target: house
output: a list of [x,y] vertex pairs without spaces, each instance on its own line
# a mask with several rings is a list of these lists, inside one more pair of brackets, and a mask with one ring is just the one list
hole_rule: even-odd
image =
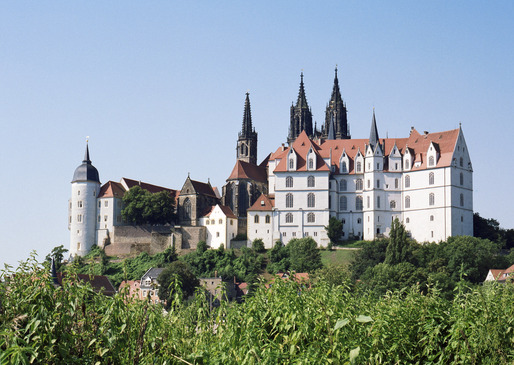
[[272,249],[276,240],[280,240],[280,233],[274,229],[272,221],[274,206],[274,196],[262,194],[247,211],[247,221],[251,223],[248,228],[247,237],[249,242],[252,242],[256,239],[262,239],[266,249]]
[[230,248],[230,241],[237,235],[238,227],[237,218],[229,207],[220,204],[216,204],[204,215],[199,220],[199,225],[206,227],[206,242],[209,247],[215,249],[219,248],[222,244],[226,248]]
[[513,265],[506,269],[489,269],[488,273],[484,282],[497,281],[495,282],[505,283],[506,281],[514,279],[514,265]]

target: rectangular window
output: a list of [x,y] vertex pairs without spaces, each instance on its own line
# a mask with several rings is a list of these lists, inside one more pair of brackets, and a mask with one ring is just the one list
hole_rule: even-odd
[[296,232],[292,232],[292,236],[295,237],[296,237]]
[[216,237],[219,237],[220,235],[220,233],[218,232],[216,232]]
[[377,199],[377,208],[380,208],[380,196],[378,196]]
[[380,180],[377,179],[376,184],[377,189],[380,188]]
[[77,216],[77,222],[82,222],[82,215],[80,214],[78,215]]
[[108,216],[106,215],[104,215],[104,221],[106,222],[108,220]]
[[98,208],[101,208],[101,201],[99,201],[98,204]]
[[314,236],[317,236],[317,232],[314,232]]
[[76,195],[80,195],[80,190],[79,189],[77,193],[79,193]]
[[83,202],[82,201],[78,201],[77,204],[78,204],[78,208],[82,208],[83,206]]
[[108,207],[108,203],[107,199],[104,203],[104,206],[107,207]]
[[98,215],[98,222],[101,222],[101,217],[102,216]]
[[72,221],[72,217],[70,215],[69,219],[69,223],[73,222]]

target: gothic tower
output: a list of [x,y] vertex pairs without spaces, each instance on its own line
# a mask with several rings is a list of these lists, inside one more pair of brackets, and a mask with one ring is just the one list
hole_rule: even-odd
[[96,243],[96,227],[97,205],[97,197],[100,190],[100,185],[99,174],[97,170],[90,161],[88,145],[86,143],[86,150],[84,159],[81,165],[76,168],[72,182],[72,194],[69,203],[70,255],[74,256],[78,255],[83,256],[87,254],[92,246]]
[[313,137],[313,132],[312,115],[311,111],[307,103],[304,86],[303,79],[303,71],[301,77],[300,87],[296,106],[291,105],[290,116],[290,123],[288,139],[288,143],[291,145],[298,136],[304,129],[309,137]]
[[250,105],[249,94],[247,91],[246,96],[242,126],[242,129],[238,136],[237,149],[237,160],[241,160],[249,163],[256,164],[257,162],[257,134],[252,126],[251,112]]
[[[337,74],[337,66],[336,68],[333,89],[330,101],[327,105],[326,110],[323,138],[330,139],[350,139],[351,137],[349,131],[346,106],[342,99],[339,86]],[[332,136],[330,133],[332,124]]]

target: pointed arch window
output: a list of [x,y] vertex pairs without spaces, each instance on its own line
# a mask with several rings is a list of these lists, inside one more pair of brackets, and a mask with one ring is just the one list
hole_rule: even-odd
[[347,191],[347,181],[343,179],[343,180],[340,181],[339,186],[339,190],[342,191]]
[[406,160],[405,161],[405,168],[406,170],[410,169],[410,160],[408,159]]
[[460,197],[460,206],[463,207],[464,205],[464,196],[461,192]]
[[410,196],[406,196],[405,199],[405,208],[410,208]]
[[266,215],[265,218],[265,223],[269,224],[271,220],[271,219],[270,215]]
[[291,158],[289,160],[289,169],[292,170],[294,169],[294,160],[295,159]]
[[411,176],[407,175],[405,177],[405,187],[408,188],[410,187],[410,177]]
[[377,199],[376,204],[377,204],[376,208],[380,208],[381,204],[380,196],[377,196]]
[[348,169],[346,161],[343,161],[341,167],[341,172],[343,173],[347,173]]
[[191,202],[189,198],[186,198],[183,204],[183,218],[186,220],[190,220],[191,218],[191,210],[192,212]]
[[432,206],[435,204],[435,197],[434,193],[430,193],[429,196],[429,205]]
[[429,185],[434,185],[434,174],[432,171],[429,175]]
[[315,185],[315,177],[313,176],[308,176],[308,187],[314,187]]
[[309,164],[308,162],[309,168],[310,169],[314,169],[314,160],[313,158],[309,158]]
[[463,162],[463,157],[460,157],[459,162],[460,167],[463,167],[464,163]]
[[286,179],[286,187],[290,188],[293,187],[293,177],[289,176],[287,176]]
[[315,207],[315,194],[313,193],[309,193],[308,196],[308,207],[311,207],[309,208]]
[[460,172],[459,181],[460,179],[460,185],[462,186],[464,182],[464,177],[462,172]]
[[435,162],[434,156],[430,156],[429,159],[429,166],[431,167],[435,165],[434,160]]
[[286,208],[292,208],[293,206],[293,195],[292,193],[288,193],[287,195],[286,193]]
[[356,199],[356,210],[358,211],[362,211],[363,209],[363,201],[362,196],[357,196]]
[[307,218],[307,222],[310,223],[314,223],[315,221],[315,214],[311,212],[312,213],[308,213]]
[[356,167],[356,172],[360,173],[362,170],[362,164],[359,160],[359,162],[357,162]]
[[396,202],[395,200],[391,200],[390,203],[390,209],[395,209],[396,207]]
[[293,214],[291,213],[287,213],[286,216],[286,223],[292,223],[293,221]]
[[254,219],[254,223],[259,223],[259,216],[257,215],[255,215]]
[[339,210],[342,211],[346,211],[347,209],[347,197],[345,196],[341,196],[339,199]]
[[363,183],[362,179],[357,179],[356,182],[356,190],[363,190]]

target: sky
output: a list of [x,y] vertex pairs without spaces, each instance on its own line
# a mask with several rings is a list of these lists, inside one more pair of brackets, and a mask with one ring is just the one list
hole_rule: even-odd
[[36,250],[40,261],[57,245],[69,246],[67,218],[73,172],[83,159],[87,135],[93,165],[98,169],[102,183],[125,177],[180,190],[189,173],[193,180],[209,181],[221,190],[235,163],[237,135],[241,128],[245,95],[249,91],[253,124],[258,134],[258,161],[287,140],[290,104],[296,101],[302,69],[308,102],[318,126],[323,123],[325,107],[330,98],[336,64],[352,137],[368,139],[374,107],[380,137],[407,137],[412,125],[420,131],[438,132],[462,127],[474,169],[474,210],[484,217],[498,219],[502,228],[514,228],[512,182],[514,178],[514,164],[510,153],[514,131],[514,21],[514,2],[510,1],[218,1],[153,1],[137,2],[115,1],[5,1],[0,2],[0,176],[2,197],[0,207],[0,271],[5,263],[15,265]]

